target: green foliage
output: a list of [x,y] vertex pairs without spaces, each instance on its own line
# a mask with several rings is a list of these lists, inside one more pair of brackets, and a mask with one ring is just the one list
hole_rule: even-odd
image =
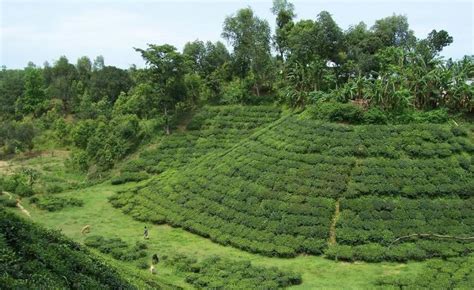
[[19,151],[31,151],[34,147],[33,139],[36,134],[36,129],[32,121],[28,120],[22,121],[6,121],[1,123],[0,128],[0,157],[6,155],[14,154]]
[[376,124],[383,125],[388,123],[388,118],[386,114],[387,113],[385,113],[379,109],[375,108],[371,108],[365,112],[363,116],[364,121],[363,122],[367,124]]
[[52,212],[61,210],[68,207],[79,207],[83,206],[84,202],[77,198],[67,198],[55,196],[45,195],[41,195],[30,198],[30,202],[36,205],[38,208]]
[[0,189],[17,194],[21,197],[28,197],[34,195],[35,193],[31,183],[29,181],[27,176],[21,172],[15,172],[14,174],[0,178]]
[[69,240],[56,232],[46,230],[0,209],[0,273],[0,285],[9,288],[70,288],[74,289],[85,288],[117,289],[122,288],[130,289],[134,287],[103,261],[89,252],[80,245]]
[[147,245],[140,242],[137,242],[134,246],[130,246],[125,242],[119,238],[112,238],[108,239],[101,236],[88,236],[83,243],[87,246],[98,249],[100,252],[111,255],[114,259],[125,261],[132,261],[137,260],[146,256],[147,255],[145,249],[147,249]]
[[455,239],[430,237],[422,238],[415,237],[403,239],[395,243],[396,239],[416,233],[434,234],[458,237],[466,237],[472,232],[473,204],[472,198],[463,199],[450,197],[433,199],[419,197],[412,199],[396,197],[384,198],[372,196],[366,196],[354,199],[342,199],[341,204],[342,209],[336,230],[339,247],[325,253],[331,258],[336,258],[340,252],[345,256],[343,249],[351,249],[354,260],[362,260],[370,262],[378,262],[384,260],[403,262],[410,260],[421,260],[436,257],[448,258],[463,255],[472,251],[472,242]]
[[6,69],[3,65],[0,71],[0,118],[2,121],[10,118],[15,115],[15,102],[23,95],[24,91],[24,85],[25,81],[24,79],[25,71],[23,70]]
[[421,288],[440,289],[467,289],[471,288],[474,282],[474,258],[472,254],[465,257],[459,258],[451,258],[444,260],[435,259],[428,262],[423,268],[421,272],[415,276],[404,276],[399,274],[386,276],[377,280],[376,285],[383,287],[391,287],[401,289]]
[[187,126],[187,133],[175,133],[162,138],[157,148],[145,150],[140,153],[140,158],[128,162],[122,170],[124,172],[137,172],[145,170],[150,173],[159,173],[169,168],[184,165],[211,152],[222,151],[231,147],[238,141],[252,134],[258,127],[275,121],[279,116],[280,112],[278,108],[267,106],[209,106],[201,109],[195,114]]
[[248,102],[248,89],[245,85],[243,80],[238,79],[234,79],[234,80],[230,82],[224,86],[222,92],[223,96],[222,99],[222,103],[227,104],[244,104]]
[[195,287],[200,288],[225,289],[278,289],[300,284],[302,281],[301,275],[290,272],[282,271],[275,267],[266,267],[256,266],[247,261],[235,261],[222,258],[216,256],[207,258],[198,262],[194,259],[183,255],[176,255],[166,259],[165,263],[174,267],[179,271],[186,275],[186,281]]
[[18,115],[27,115],[32,113],[37,117],[41,115],[44,111],[46,107],[47,103],[46,94],[43,88],[43,82],[44,84],[43,76],[41,70],[34,67],[29,67],[25,69],[25,90],[23,96],[17,99],[16,104],[16,111]]
[[111,179],[111,184],[116,185],[121,184],[129,182],[136,182],[144,180],[149,178],[149,175],[145,172],[121,172],[120,175],[116,176]]
[[270,48],[270,28],[268,22],[255,16],[251,8],[245,8],[240,10],[234,15],[225,18],[223,28],[222,37],[226,39],[234,48],[233,55],[233,65],[236,76],[241,79],[253,79],[253,89],[255,90],[257,97],[260,97],[260,91],[266,85],[269,80],[271,59]]
[[[2,205],[8,207],[16,207],[16,200],[10,197],[5,194],[0,194],[0,205]],[[1,193],[1,189],[0,187],[0,191]]]
[[350,123],[355,124],[361,123],[364,117],[364,113],[362,108],[356,105],[349,103],[327,102],[321,102],[307,109],[306,114],[312,118],[325,120],[333,122],[346,122]]
[[86,120],[78,122],[71,131],[71,139],[78,148],[71,156],[70,163],[73,167],[84,171],[95,165],[101,171],[110,169],[113,165],[135,149],[137,145],[141,142],[142,136],[138,117],[135,115],[118,115],[108,122],[91,120]]

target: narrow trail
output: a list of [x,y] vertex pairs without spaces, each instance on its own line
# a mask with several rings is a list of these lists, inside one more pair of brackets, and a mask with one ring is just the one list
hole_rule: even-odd
[[335,209],[333,217],[330,228],[329,237],[329,245],[335,245],[336,243],[336,225],[339,218],[340,212],[340,199],[337,199],[335,203]]
[[[329,232],[329,236],[328,245],[335,245],[337,242],[336,231],[336,227],[340,214],[340,203],[341,197],[337,197],[335,204],[335,208],[330,227]],[[346,190],[352,180],[352,171],[359,165],[361,160],[357,158],[353,166],[351,167],[346,185]]]
[[[31,216],[28,210],[25,209],[21,204],[19,200],[18,199],[16,205],[20,210],[20,211],[24,213],[27,216],[31,218]],[[13,198],[11,193],[4,191],[3,190],[3,194],[5,194],[9,196],[9,200],[11,200]]]

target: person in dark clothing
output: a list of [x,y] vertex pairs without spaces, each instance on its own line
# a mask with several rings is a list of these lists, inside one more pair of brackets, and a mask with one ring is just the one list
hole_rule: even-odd
[[144,239],[148,239],[148,229],[145,225],[144,230]]
[[153,254],[152,259],[152,264],[155,264],[159,263],[159,258],[157,254]]

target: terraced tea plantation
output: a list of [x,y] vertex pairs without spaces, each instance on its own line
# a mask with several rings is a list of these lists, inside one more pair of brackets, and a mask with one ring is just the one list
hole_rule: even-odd
[[[196,152],[185,156],[206,156],[194,161],[173,161],[179,164],[141,187],[115,195],[111,199],[112,204],[138,219],[179,226],[219,243],[266,255],[290,257],[301,253],[322,254],[337,260],[395,261],[418,260],[434,257],[452,257],[466,255],[474,250],[474,241],[467,236],[474,234],[474,183],[472,155],[474,151],[472,128],[468,126],[419,124],[403,125],[351,125],[321,122],[296,115],[287,115],[270,124],[279,114],[271,110],[258,130],[256,126],[247,127],[244,133],[235,126],[241,141],[236,136],[212,137],[222,141],[213,153],[205,142],[201,143],[192,130],[182,134],[192,136],[182,145],[163,147],[158,159],[149,159],[150,165],[154,162],[159,173],[169,164],[164,161],[175,152],[180,160],[179,150]],[[232,123],[234,116],[219,113],[217,118],[204,118],[200,132],[210,132]],[[241,123],[236,115],[237,124]]]
[[215,107],[204,107],[193,117],[187,127],[185,132],[176,132],[168,136],[165,136],[155,148],[149,149],[141,153],[138,159],[134,159],[124,166],[122,172],[135,172],[140,170],[144,170],[150,173],[160,173],[170,168],[174,168],[179,167],[209,153],[219,152],[234,145],[240,140],[245,138],[252,134],[259,127],[272,122],[279,118],[281,109],[271,106],[217,106]]

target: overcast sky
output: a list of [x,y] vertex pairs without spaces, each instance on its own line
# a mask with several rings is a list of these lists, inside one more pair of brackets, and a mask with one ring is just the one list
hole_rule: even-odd
[[[250,6],[260,18],[265,18],[274,27],[274,17],[270,11],[273,1],[169,1],[133,0],[60,1],[52,0],[46,1],[0,0],[1,22],[0,65],[5,65],[9,68],[23,68],[30,60],[40,66],[46,61],[52,63],[62,55],[67,56],[70,61],[75,63],[78,57],[86,55],[92,59],[99,54],[104,56],[106,65],[113,65],[126,68],[133,64],[143,67],[143,61],[133,47],[145,47],[147,43],[160,44],[169,43],[181,49],[185,43],[196,39],[213,41],[222,40],[220,36],[224,19],[239,9]],[[329,11],[343,30],[363,20],[370,28],[376,20],[396,13],[406,15],[417,37],[423,38],[433,29],[446,29],[454,39],[454,43],[443,51],[443,55],[457,59],[466,54],[474,54],[474,1],[322,1],[293,1],[298,19],[315,19],[317,14],[323,10]]]

